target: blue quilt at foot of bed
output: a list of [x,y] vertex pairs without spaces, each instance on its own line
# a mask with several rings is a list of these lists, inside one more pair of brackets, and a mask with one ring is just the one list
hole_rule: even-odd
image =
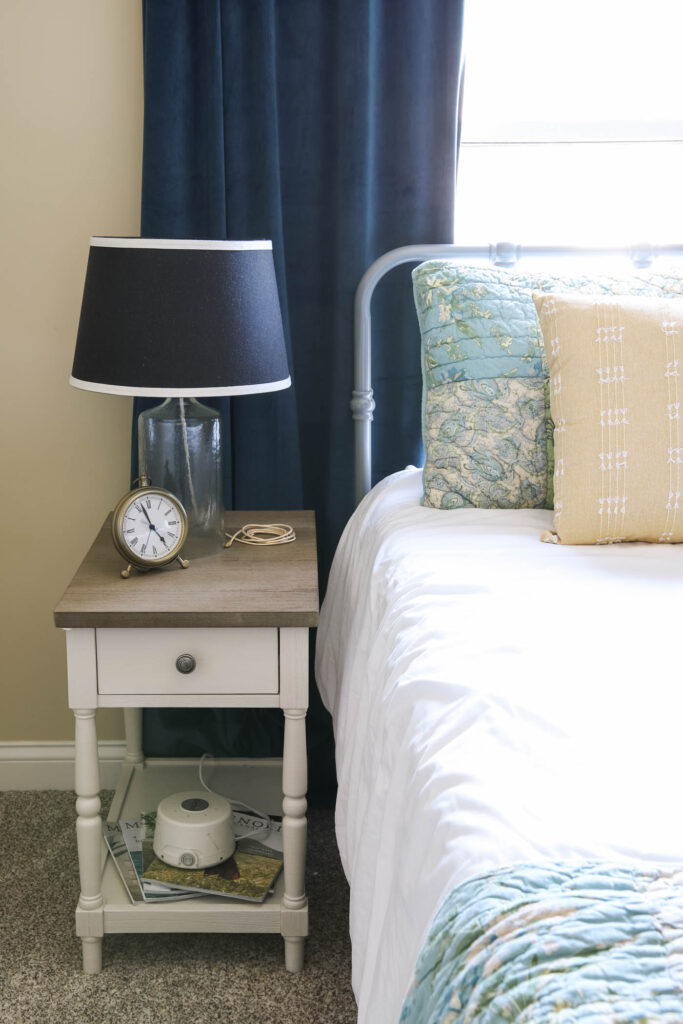
[[517,865],[476,877],[456,887],[445,900],[435,918],[417,964],[414,981],[403,1007],[400,1024],[599,1024],[683,1024],[683,867],[647,870],[601,861]]

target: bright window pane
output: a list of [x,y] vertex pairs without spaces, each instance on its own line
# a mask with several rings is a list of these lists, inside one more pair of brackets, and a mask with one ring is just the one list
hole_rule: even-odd
[[647,4],[626,0],[573,0],[561,3],[544,0],[470,0],[466,5],[465,45],[466,73],[463,140],[496,139],[497,132],[511,132],[519,122],[530,122],[551,128],[613,124],[618,137],[622,137],[621,125],[665,122],[683,138],[683,63],[681,59],[681,39],[683,35],[683,5],[676,0],[648,0]]
[[572,4],[535,0],[470,0],[466,6],[466,77],[455,217],[455,242],[469,244],[503,241],[561,244],[632,244],[643,241],[666,243],[683,241],[683,61],[680,56],[680,41],[683,36],[683,4],[665,0],[650,0],[646,5],[629,0],[572,0]]
[[461,148],[455,208],[455,236],[457,243],[472,244],[506,241],[520,243],[628,245],[641,242],[675,243],[683,241],[683,143],[614,143],[471,146]]

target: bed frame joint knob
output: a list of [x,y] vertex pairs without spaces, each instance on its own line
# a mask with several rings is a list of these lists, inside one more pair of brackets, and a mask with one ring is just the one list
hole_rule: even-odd
[[647,268],[652,264],[654,258],[654,251],[652,246],[648,243],[641,243],[634,246],[630,253],[632,261],[636,269]]
[[373,398],[373,389],[357,391],[357,390],[352,391],[352,399],[350,404],[353,420],[366,420],[371,421],[373,418],[373,412],[375,408],[375,402]]
[[514,266],[520,258],[521,254],[521,247],[510,242],[501,242],[490,247],[490,259],[495,266]]

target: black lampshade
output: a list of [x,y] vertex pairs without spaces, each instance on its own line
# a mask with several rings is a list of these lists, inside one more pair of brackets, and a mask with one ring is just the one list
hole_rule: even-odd
[[231,395],[277,390],[288,387],[290,383],[271,241],[213,241],[130,238],[92,238],[71,380],[72,385],[88,390],[131,395],[174,396]]

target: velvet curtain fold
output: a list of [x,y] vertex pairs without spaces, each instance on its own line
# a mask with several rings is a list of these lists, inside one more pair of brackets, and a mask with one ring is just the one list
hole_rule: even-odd
[[[313,508],[317,513],[322,589],[342,527],[353,509],[353,429],[349,411],[352,376],[353,295],[363,271],[380,253],[402,244],[451,241],[462,63],[462,0],[143,0],[145,105],[141,234],[154,237],[272,238],[293,386],[285,392],[216,401],[223,414],[226,439],[226,507],[253,509]],[[406,267],[378,291],[373,371],[377,410],[373,436],[376,479],[421,458],[419,339]],[[278,711],[145,711],[144,746],[149,755],[275,755],[281,752],[282,724]],[[334,780],[331,727],[313,685],[308,735],[312,800],[332,791]],[[135,416],[132,471],[136,468]]]

